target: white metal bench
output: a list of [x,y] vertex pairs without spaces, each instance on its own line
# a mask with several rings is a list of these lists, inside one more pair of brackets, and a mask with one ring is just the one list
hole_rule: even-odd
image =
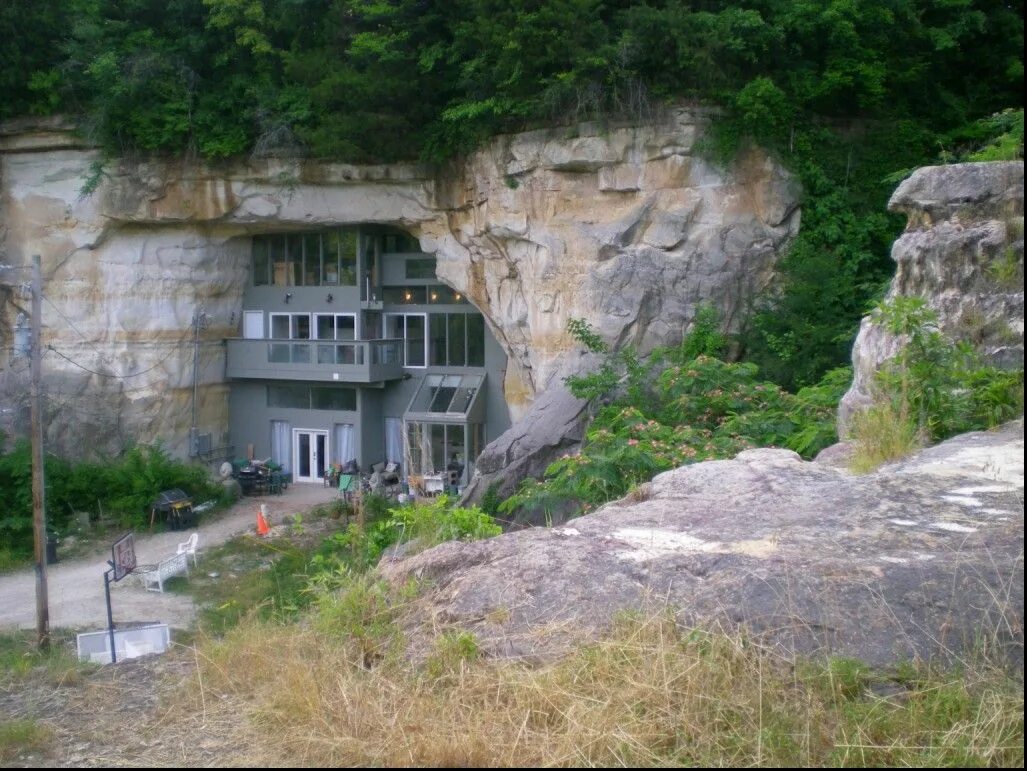
[[140,579],[144,588],[150,591],[155,591],[163,593],[163,584],[167,579],[180,574],[188,574],[188,555],[185,551],[166,558],[156,565],[139,566],[136,572]]

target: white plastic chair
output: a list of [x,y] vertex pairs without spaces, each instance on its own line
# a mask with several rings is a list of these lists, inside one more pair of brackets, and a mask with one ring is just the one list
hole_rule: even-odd
[[194,566],[197,566],[197,559],[198,533],[194,531],[186,542],[178,544],[177,550],[176,554],[185,554],[191,556]]

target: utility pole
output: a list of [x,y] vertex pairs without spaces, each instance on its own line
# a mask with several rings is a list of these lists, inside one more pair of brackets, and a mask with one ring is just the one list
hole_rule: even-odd
[[35,254],[32,259],[31,338],[31,430],[34,549],[36,574],[37,643],[40,650],[48,650],[50,642],[47,578],[44,460],[43,443],[43,421],[41,403],[41,320],[42,295],[41,258]]
[[192,420],[189,438],[189,454],[191,458],[198,454],[197,438],[199,429],[197,424],[198,418],[198,403],[197,399],[199,355],[199,337],[201,329],[206,329],[208,320],[207,314],[200,310],[196,310],[193,317],[194,345],[194,352],[192,374]]

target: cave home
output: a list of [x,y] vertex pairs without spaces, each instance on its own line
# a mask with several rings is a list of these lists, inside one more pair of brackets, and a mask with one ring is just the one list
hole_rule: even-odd
[[243,296],[241,337],[227,340],[231,443],[240,451],[276,461],[298,482],[321,482],[336,467],[357,463],[364,471],[380,464],[393,464],[400,475],[444,475],[448,485],[464,486],[483,446],[510,426],[502,388],[507,359],[478,310],[459,293],[437,281],[434,256],[421,252],[416,241],[402,231],[376,226],[352,226],[300,232],[265,233],[244,240],[240,247],[249,251],[251,276]]

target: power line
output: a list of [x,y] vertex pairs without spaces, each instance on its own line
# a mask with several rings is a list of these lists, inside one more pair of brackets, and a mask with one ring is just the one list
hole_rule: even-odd
[[124,380],[146,374],[156,369],[165,363],[171,356],[177,352],[178,347],[182,345],[182,340],[175,345],[169,351],[165,356],[152,366],[145,370],[130,374],[122,375],[100,372],[92,369],[81,364],[50,345],[47,346],[48,350],[53,352],[66,361],[78,368],[97,376],[111,379]]
[[79,335],[97,354],[102,359],[104,355],[94,344],[90,339],[86,337],[62,311],[47,298],[44,297],[45,302]]

